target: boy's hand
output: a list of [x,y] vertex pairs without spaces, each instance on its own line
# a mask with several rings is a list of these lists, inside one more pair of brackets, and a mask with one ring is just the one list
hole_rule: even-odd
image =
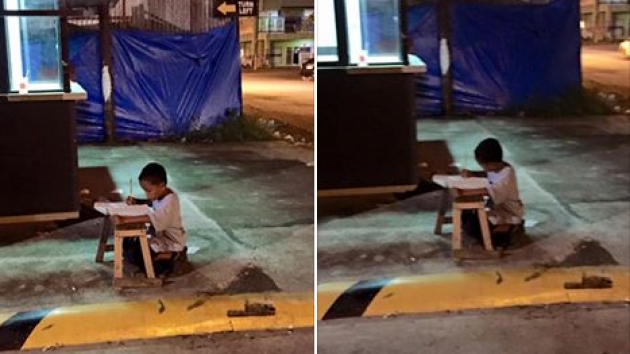
[[461,176],[467,178],[471,176],[471,174],[470,170],[466,169],[462,169],[461,172]]
[[135,205],[136,203],[136,199],[132,196],[128,196],[126,200],[126,204],[131,205]]

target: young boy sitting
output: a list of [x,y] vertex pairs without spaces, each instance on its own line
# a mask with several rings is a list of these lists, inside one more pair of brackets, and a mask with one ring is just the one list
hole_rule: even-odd
[[[490,197],[486,206],[489,210],[488,217],[494,247],[507,247],[511,240],[511,236],[517,231],[522,229],[523,223],[524,208],[519,195],[516,173],[513,167],[503,160],[502,148],[498,140],[493,138],[488,138],[479,143],[474,152],[476,160],[484,171],[476,171],[462,170],[462,177],[486,177],[488,181],[487,188],[478,190],[457,190],[457,195],[484,194]],[[481,232],[478,217],[475,211],[465,211],[462,215],[462,224],[465,231],[468,235],[481,240]]]
[[[151,223],[148,232],[151,257],[154,265],[156,275],[163,276],[173,271],[176,260],[186,258],[186,249],[187,236],[183,227],[178,195],[167,186],[167,176],[165,168],[160,164],[153,162],[145,166],[138,177],[140,186],[144,190],[147,199],[138,199],[129,195],[127,199],[127,204],[148,204],[153,208],[147,215],[137,216],[116,216],[114,222],[119,224],[136,223]],[[138,240],[134,239],[125,239],[123,246],[125,259],[144,270],[144,264],[142,260],[142,255]]]

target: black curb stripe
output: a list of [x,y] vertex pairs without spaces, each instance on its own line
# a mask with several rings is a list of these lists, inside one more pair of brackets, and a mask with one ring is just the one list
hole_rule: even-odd
[[355,284],[338,297],[325,314],[321,320],[326,320],[350,317],[361,317],[374,298],[380,291],[380,290],[391,282],[393,278],[380,278],[382,279],[366,280],[360,281]]
[[0,325],[0,351],[16,350],[20,350],[32,332],[42,319],[48,315],[53,309],[43,309],[43,310],[23,312],[19,312]]

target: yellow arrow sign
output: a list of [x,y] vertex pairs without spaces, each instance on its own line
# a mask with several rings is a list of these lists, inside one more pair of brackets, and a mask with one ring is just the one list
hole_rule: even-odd
[[216,9],[224,15],[226,15],[229,13],[236,13],[236,5],[234,4],[229,4],[226,2],[224,2]]

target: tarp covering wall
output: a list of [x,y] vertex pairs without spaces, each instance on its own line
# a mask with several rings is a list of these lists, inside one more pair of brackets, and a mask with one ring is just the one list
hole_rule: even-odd
[[[240,74],[239,43],[235,24],[229,24],[205,34],[189,35],[171,35],[132,31],[115,31],[113,37],[113,96],[116,108],[115,113],[116,139],[142,140],[167,136],[177,136],[196,129],[215,126],[234,110],[238,115],[242,100]],[[71,63],[75,67],[76,79],[88,92],[88,100],[77,108],[78,139],[82,142],[101,141],[105,139],[100,56],[97,34],[85,34],[71,38]]]
[[[450,12],[452,37],[451,66],[453,81],[453,113],[458,114],[488,114],[521,107],[547,100],[551,101],[581,84],[579,13],[579,2],[572,0],[552,0],[549,4],[539,5],[525,4],[517,5],[483,3],[471,1],[455,1]],[[437,10],[435,5],[426,4],[409,8],[408,18],[409,34],[413,40],[414,50],[428,65],[428,75],[417,77],[417,102],[419,115],[441,115],[442,95],[441,77],[439,67],[439,33],[437,29]]]
[[416,112],[420,115],[427,115],[431,116],[441,114],[442,110],[442,99],[441,78],[439,56],[439,44],[437,10],[435,4],[428,4],[411,8],[408,14],[408,31],[407,35],[413,42],[413,52],[425,62],[427,68],[427,72],[421,75],[417,75],[415,81]]
[[102,141],[105,136],[104,118],[103,109],[104,103],[102,91],[101,74],[100,45],[97,33],[87,33],[73,36],[70,41],[70,61],[74,71],[75,80],[85,89],[89,97],[84,101],[77,101],[76,108],[77,131],[78,141],[82,142],[89,141]]

